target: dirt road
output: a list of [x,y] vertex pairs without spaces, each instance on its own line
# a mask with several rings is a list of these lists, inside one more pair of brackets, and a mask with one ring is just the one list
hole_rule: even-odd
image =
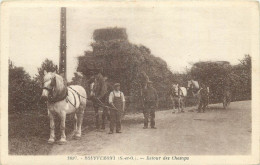
[[55,145],[50,154],[57,155],[112,155],[118,154],[119,155],[159,155],[200,155],[204,154],[211,155],[237,155],[250,154],[251,150],[251,101],[242,101],[240,102],[233,102],[227,110],[223,109],[221,104],[214,105],[210,105],[209,109],[205,113],[187,112],[192,108],[187,108],[185,113],[177,114],[172,114],[172,111],[162,111],[156,112],[156,125],[157,129],[142,129],[143,125],[143,115],[139,114],[127,115],[122,122],[122,134],[107,134],[108,128],[103,132],[92,131],[88,132],[84,131],[81,140],[75,140],[69,139],[67,144],[63,145]]

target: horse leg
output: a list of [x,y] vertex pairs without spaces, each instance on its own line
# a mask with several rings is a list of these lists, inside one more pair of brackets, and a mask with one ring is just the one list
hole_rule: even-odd
[[173,100],[173,112],[171,113],[176,113],[176,104]]
[[178,113],[176,111],[177,107],[177,103],[176,98],[173,97],[172,99],[173,105],[173,112],[171,113]]
[[98,109],[100,109],[96,106],[94,106],[95,116],[95,118],[96,122],[95,120],[96,129],[99,129],[99,114]]
[[184,105],[183,99],[180,100],[181,112],[184,112],[184,107],[183,103]]
[[181,102],[179,97],[178,99],[178,113],[182,112],[181,111]]
[[77,116],[75,112],[74,117],[74,130],[73,134],[75,135],[77,132],[77,119],[78,121]]
[[177,111],[178,107],[178,103],[175,97],[174,102],[174,113],[178,113],[178,109]]
[[175,102],[173,105],[173,112],[171,113],[175,113]]
[[202,108],[202,101],[200,99],[198,109],[198,113],[200,113]]
[[175,113],[175,103],[172,97],[171,96],[171,100],[173,104],[173,112],[171,113]]
[[107,108],[103,108],[102,119],[102,125],[101,129],[105,129],[105,122],[106,118],[108,115],[108,109]]
[[66,114],[65,112],[61,112],[60,116],[61,120],[60,126],[61,134],[61,138],[59,142],[61,144],[65,143],[66,141],[65,128]]
[[81,128],[83,121],[84,116],[84,112],[86,105],[86,104],[81,103],[80,107],[79,108],[76,112],[77,118],[77,130],[75,136],[76,139],[80,139],[81,135]]
[[79,139],[81,136],[81,128],[83,121],[83,114],[85,113],[79,112],[75,115],[77,115],[77,130],[75,136],[76,139]]
[[48,143],[54,143],[55,139],[55,128],[54,117],[52,113],[49,113],[50,123],[50,139],[49,137]]

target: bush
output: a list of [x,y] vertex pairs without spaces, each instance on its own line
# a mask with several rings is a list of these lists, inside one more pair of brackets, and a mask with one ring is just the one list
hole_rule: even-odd
[[22,111],[28,111],[37,107],[37,105],[41,90],[40,88],[34,80],[32,80],[28,73],[26,73],[22,67],[18,67],[14,66],[12,62],[9,62],[9,90],[8,99],[9,112],[11,113],[13,112],[22,113]]
[[38,73],[35,78],[31,78],[27,72],[21,67],[16,67],[10,60],[9,63],[9,90],[8,99],[9,112],[11,113],[15,112],[17,113],[21,113],[24,111],[30,111],[37,110],[41,112],[45,112],[47,107],[45,103],[39,101],[41,95],[42,89],[41,90],[43,79],[43,72],[44,70],[49,71],[54,71],[58,68],[53,63],[51,60],[46,59],[42,64],[40,68],[38,68]]
[[245,57],[239,62],[241,63],[232,67],[232,75],[231,73],[232,86],[231,91],[232,89],[233,100],[239,101],[240,100],[246,100],[251,99],[251,89],[252,84],[251,80],[251,56],[247,55],[245,55]]

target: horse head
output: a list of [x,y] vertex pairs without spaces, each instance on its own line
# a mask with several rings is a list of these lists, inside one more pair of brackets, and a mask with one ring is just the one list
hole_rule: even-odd
[[172,94],[174,95],[178,95],[179,84],[174,84],[176,83],[172,84],[171,91]]
[[94,96],[95,92],[94,93],[94,88],[96,84],[94,80],[93,82],[92,82],[89,84],[90,88],[90,95],[91,97]]
[[95,97],[99,96],[101,97],[104,96],[107,92],[107,79],[105,76],[104,78],[102,74],[98,74],[90,78],[89,82],[88,85],[89,83],[90,95],[90,99],[91,97]]
[[51,101],[53,101],[59,98],[60,98],[64,97],[67,93],[67,89],[63,79],[62,77],[54,72],[48,72],[44,71],[43,85],[43,89],[41,97],[42,98],[45,100],[47,99]]
[[187,86],[188,91],[192,86],[192,82],[193,81],[189,80]]

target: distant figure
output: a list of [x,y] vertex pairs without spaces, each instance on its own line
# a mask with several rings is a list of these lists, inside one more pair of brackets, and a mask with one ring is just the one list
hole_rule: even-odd
[[200,113],[202,111],[204,113],[207,106],[208,105],[209,95],[208,89],[204,83],[201,83],[201,87],[199,91],[200,95],[200,100],[198,109],[198,113]]
[[[188,80],[187,94],[190,100],[191,99],[196,99],[196,101],[199,105],[201,96],[200,90],[202,89],[202,83],[197,82],[199,81],[190,80],[189,82]],[[210,90],[208,85],[207,87],[204,83],[204,90],[206,87],[207,95],[207,103],[206,107],[208,107],[209,103],[209,94]],[[192,111],[194,112],[193,109]]]
[[[170,90],[169,89],[170,93],[170,96],[173,103],[173,112],[171,113],[176,113],[184,112],[184,100],[187,95],[187,89],[184,87],[180,87],[179,84],[172,84],[172,86]],[[177,112],[176,111],[177,109]]]
[[144,111],[143,110],[144,116],[144,127],[142,128],[147,129],[148,127],[148,120],[150,117],[150,124],[152,129],[156,129],[155,124],[155,108],[159,107],[158,106],[158,96],[157,91],[153,88],[151,80],[147,82],[147,86],[143,91],[143,95]]
[[[122,133],[121,130],[121,118],[123,113],[125,109],[125,98],[123,92],[120,91],[120,85],[119,83],[115,83],[114,86],[114,90],[110,93],[109,98],[109,104],[113,107],[111,108],[110,109],[110,130],[109,134],[113,134],[114,128],[116,124],[116,133]],[[115,109],[112,109],[113,108]]]

